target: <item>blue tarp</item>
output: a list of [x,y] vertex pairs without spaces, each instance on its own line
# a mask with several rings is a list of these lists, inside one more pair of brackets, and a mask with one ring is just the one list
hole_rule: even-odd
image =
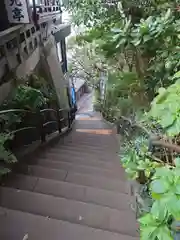
[[72,102],[74,106],[76,103],[75,89],[72,87],[71,90]]

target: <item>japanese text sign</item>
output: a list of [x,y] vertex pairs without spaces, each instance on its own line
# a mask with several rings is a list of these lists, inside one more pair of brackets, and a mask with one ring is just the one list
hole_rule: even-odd
[[25,0],[5,0],[6,8],[8,15],[8,19],[10,23],[28,23],[30,22],[29,17],[27,1]]

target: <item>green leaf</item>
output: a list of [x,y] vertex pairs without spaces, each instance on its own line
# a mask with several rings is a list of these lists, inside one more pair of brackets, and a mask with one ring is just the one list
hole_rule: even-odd
[[176,119],[174,123],[172,124],[174,125],[169,126],[167,130],[166,131],[168,135],[169,136],[173,136],[171,137],[178,135],[180,132],[180,119]]
[[174,240],[174,238],[172,237],[170,229],[169,230],[167,226],[162,226],[160,227],[159,228],[157,232],[157,239],[160,240]]
[[152,193],[153,192],[158,194],[162,194],[166,193],[167,189],[168,190],[167,182],[166,184],[163,180],[159,179],[158,180],[154,180],[151,184]]
[[180,78],[180,71],[179,71],[175,73],[172,79],[175,79]]
[[156,226],[148,226],[141,228],[140,237],[141,240],[156,240],[156,235],[154,233],[156,232],[157,228]]
[[172,125],[176,118],[174,117],[176,116],[172,116],[174,115],[169,112],[167,112],[166,116],[163,117],[160,122],[162,127],[165,128],[166,128]]
[[180,167],[180,157],[179,157],[174,160],[176,167]]
[[152,225],[154,223],[154,219],[152,215],[153,214],[147,213],[149,214],[146,214],[140,218],[138,220],[140,224],[144,226],[148,225]]
[[145,43],[153,38],[149,35],[144,35],[143,38],[144,43]]
[[156,171],[153,177],[152,178],[152,179],[156,179],[159,178],[167,180],[172,183],[174,180],[174,174],[172,170],[167,166],[163,167],[156,168]]
[[141,39],[136,40],[132,41],[132,45],[133,43],[136,48],[139,44],[140,46],[141,40]]
[[120,40],[116,46],[116,48],[119,48],[120,46],[125,44],[126,43],[126,39],[124,38],[120,39]]
[[170,70],[172,66],[172,62],[171,61],[167,61],[165,64],[165,68],[169,70],[169,68]]
[[171,15],[171,9],[169,8],[166,13],[164,19],[165,20],[167,20]]
[[155,173],[153,177],[155,179],[156,178],[167,177],[170,173],[170,169],[167,167],[159,167],[161,168],[157,168]]
[[153,216],[161,221],[164,221],[165,217],[166,218],[168,211],[167,212],[167,207],[163,202],[162,200],[156,200],[153,204],[151,209],[151,213]]
[[175,187],[176,190],[175,191],[176,194],[180,196],[180,184],[177,184]]
[[114,33],[120,33],[121,31],[122,30],[118,28],[114,28],[110,30]]
[[169,197],[169,201],[167,203],[168,210],[172,215],[174,219],[179,220],[180,220],[180,199],[179,199],[175,196],[173,195],[170,199]]

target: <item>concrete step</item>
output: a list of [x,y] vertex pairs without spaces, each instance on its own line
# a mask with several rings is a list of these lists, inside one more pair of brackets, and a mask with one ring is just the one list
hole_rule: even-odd
[[54,169],[50,169],[45,167],[33,165],[29,165],[28,168],[28,174],[34,176],[43,178],[52,179],[56,180],[63,181],[65,180],[68,173],[67,171],[63,170]]
[[[82,151],[80,150],[84,151],[85,148],[83,148],[85,147],[74,143],[69,143],[71,144],[61,144],[57,145],[52,149],[62,149],[60,148],[66,149],[70,149],[77,150]],[[96,151],[100,151],[98,152],[104,151],[104,147],[102,145],[101,147],[93,146],[86,145],[86,150],[89,151],[93,151],[91,152]],[[107,149],[111,152],[113,153],[115,152],[111,149]]]
[[[58,144],[55,146],[59,146],[62,145],[63,142],[65,146],[74,146],[83,148],[85,145],[87,148],[91,148],[96,150],[100,150],[104,149],[103,145],[97,144],[99,143],[90,145],[89,146],[88,141],[81,139],[83,140],[76,138],[66,138]],[[116,142],[115,145],[113,144],[115,143],[111,141],[113,140],[109,140],[108,142],[109,143],[104,145],[109,145],[111,143],[114,147],[115,146],[118,144]],[[78,144],[78,141],[82,143],[80,144]],[[119,145],[118,148],[115,149],[117,150],[119,149]],[[94,141],[93,142],[94,144]]]
[[36,159],[45,160],[47,160],[61,162],[65,162],[74,164],[78,164],[80,165],[100,168],[106,170],[111,170],[113,171],[114,169],[121,168],[119,162],[107,162],[95,159],[90,156],[85,158],[81,158],[80,156],[73,156],[73,158],[66,155],[60,156],[55,156],[48,158],[47,155],[44,159],[41,155]]
[[64,170],[69,172],[70,171],[79,173],[88,174],[101,177],[101,176],[104,177],[114,179],[112,178],[125,180],[125,174],[123,169],[119,167],[120,168],[114,168],[114,172],[113,170],[106,170],[99,168],[90,166],[86,166],[80,165],[76,163],[70,163],[58,161],[55,161],[47,159],[38,159],[37,162],[38,166],[41,166],[53,169],[57,169]]
[[72,224],[67,222],[53,219],[50,219],[46,217],[34,215],[29,213],[25,213],[20,211],[7,209],[0,207],[0,220],[1,224],[0,231],[0,239],[5,240],[48,240],[73,240],[71,239],[78,240],[121,240],[137,240],[140,238],[137,238],[125,235],[99,230],[92,228],[76,224]]
[[95,154],[95,156],[100,155],[100,157],[103,156],[103,157],[107,157],[111,158],[111,159],[115,157],[116,160],[118,156],[116,157],[115,153],[114,153],[111,151],[107,151],[106,154],[102,154],[105,152],[102,150],[94,150],[94,151],[86,149],[86,148],[79,149],[77,148],[78,149],[73,148],[69,148],[67,149],[63,147],[62,147],[58,149],[52,148],[47,151],[48,152],[53,153],[57,153],[61,154],[62,152],[62,154],[67,153],[71,154],[73,153],[74,155],[81,154],[82,156],[86,154],[86,155],[90,155],[94,156]]
[[67,221],[73,223],[79,224],[95,228],[123,234],[133,236],[138,236],[137,232],[138,226],[136,222],[135,216],[132,212],[124,210],[117,210],[106,207],[96,205],[63,198],[56,197],[48,195],[10,188],[2,187],[1,186],[0,191],[1,196],[0,203],[2,207],[9,208],[14,210],[18,210],[35,214],[50,218]]
[[107,162],[118,162],[118,157],[114,156],[116,157],[109,156],[108,154],[106,155],[102,154],[104,153],[98,154],[100,155],[94,153],[94,154],[82,152],[66,151],[62,151],[64,150],[57,152],[54,151],[54,152],[50,150],[49,152],[45,152],[41,154],[41,158],[43,157],[44,159],[44,157],[48,158],[55,157],[63,157],[67,155],[70,159],[70,157],[73,158],[74,156],[83,158],[90,157],[91,157],[91,159],[99,160]]
[[107,158],[100,156],[103,154],[99,155],[93,155],[93,157],[90,153],[89,155],[73,154],[73,151],[71,154],[63,153],[59,154],[55,153],[48,153],[44,152],[36,156],[38,158],[50,159],[59,161],[61,160],[68,159],[72,161],[75,161],[79,159],[85,162],[87,162],[88,161],[91,165],[91,161],[93,163],[95,161],[96,161],[98,165],[98,161],[100,161],[100,163],[104,162],[106,166],[111,165],[111,166],[115,166],[119,167],[120,164],[118,163],[120,162],[118,157],[115,158],[117,159],[106,157]]
[[101,135],[101,137],[99,137],[96,135],[95,135],[91,138],[88,139],[86,136],[81,136],[72,135],[72,136],[66,139],[64,139],[64,143],[68,144],[78,144],[80,146],[86,146],[86,145],[98,148],[101,148],[102,146],[107,147],[116,147],[117,150],[117,142],[115,142],[115,138],[109,137],[108,138],[106,141],[101,140],[108,137],[105,135]]
[[69,182],[85,186],[88,186],[102,189],[126,193],[128,192],[128,185],[126,181],[122,181],[118,179],[110,179],[105,177],[93,176],[92,176],[88,174],[83,174],[70,171],[69,172],[64,170],[50,169],[45,167],[33,165],[29,166],[28,167],[28,171],[29,175],[35,176],[37,177],[51,179],[56,180]]
[[77,184],[88,186],[105,189],[107,190],[116,191],[123,193],[125,193],[129,192],[127,182],[118,180],[108,179],[104,177],[98,177],[82,174],[77,173],[73,172],[69,172],[67,175],[66,180],[68,182],[73,182]]
[[24,190],[32,191],[44,194],[71,199],[94,204],[108,207],[120,210],[131,210],[130,205],[133,199],[127,194],[119,193],[106,190],[89,187],[66,182],[52,180],[23,175],[19,174],[14,174],[11,179],[7,182],[5,186],[8,187]]
[[118,145],[117,140],[107,125],[96,119],[92,120],[78,120],[75,125],[76,129],[71,132],[67,137],[63,138],[54,146],[48,147],[44,152],[36,155],[34,159],[27,159],[31,163],[21,164],[18,169],[20,174],[11,174],[12,178],[7,181],[4,185],[0,187],[0,220],[0,239],[5,240],[25,240],[29,239],[38,240],[55,240],[59,239],[68,240],[72,239],[79,240],[135,240],[139,239],[138,229],[138,225],[134,214],[130,207],[132,199],[127,193],[129,192],[128,185],[125,177],[124,170],[120,167],[118,153]]
[[[85,147],[81,147],[77,148],[76,146],[76,148],[71,146],[72,147],[67,147],[63,145],[58,148],[57,147],[55,148],[48,149],[48,152],[53,152],[57,153],[66,152],[83,153],[90,154],[100,154],[100,155],[105,152],[104,151],[103,149],[101,150],[97,149],[93,149]],[[109,149],[106,154],[111,157],[115,155],[114,151],[111,151],[111,149]]]
[[[106,138],[104,140],[111,138],[113,138],[113,135],[110,133],[112,133],[112,129],[110,129],[108,125],[108,127],[99,127],[101,128],[94,127],[94,129],[90,127],[88,129],[88,127],[84,129],[85,128],[79,128],[79,125],[77,129],[76,125],[71,135],[68,136],[73,137],[81,137],[89,139],[95,137],[93,136],[97,136],[97,138],[101,138],[102,136],[106,136]],[[98,131],[95,133],[87,130],[99,130],[102,132],[98,132]],[[103,131],[103,130],[107,132],[108,130],[109,132],[109,134],[104,135],[102,131]],[[84,123],[85,122],[90,123],[88,122],[90,121],[80,121],[80,123]],[[95,126],[97,122],[94,121],[93,120],[94,126]],[[97,121],[99,122],[103,123],[101,121]],[[85,125],[88,126],[88,124]],[[91,123],[92,123],[92,121],[90,122]],[[86,130],[88,131],[83,131]],[[78,122],[77,120],[76,122]]]
[[77,145],[82,147],[83,148],[96,148],[98,150],[100,149],[101,151],[101,147],[102,145],[104,146],[103,150],[104,152],[104,149],[110,149],[111,153],[114,150],[115,151],[119,150],[112,142],[108,144],[102,144],[100,141],[98,145],[96,142],[97,140],[94,139],[94,142],[93,139],[90,143],[90,141],[86,141],[88,142],[82,140],[82,141],[77,140],[79,139],[75,139],[72,141],[67,141],[63,143],[67,145],[65,146],[77,146]]
[[[112,129],[108,129],[106,125],[105,127],[105,124],[98,120],[88,120],[84,119],[84,120],[77,121],[76,124],[76,131],[80,130],[78,129],[84,130],[82,129],[87,130],[85,131],[81,131],[81,133],[91,134],[95,133],[97,134],[95,135],[99,135],[103,134],[102,131],[105,132],[105,130],[108,131],[107,136],[111,134],[109,133],[111,130]],[[88,130],[95,130],[92,132],[93,131],[86,131]],[[96,129],[96,132],[95,131]]]
[[[83,137],[81,138],[73,136],[73,138],[69,139],[65,139],[65,143],[67,144],[69,143],[74,144],[78,144],[80,146],[86,146],[86,145],[99,148],[100,147],[104,146],[105,147],[110,147],[108,146],[112,147],[114,146],[114,142],[113,139],[108,139],[108,141],[104,142],[103,142],[95,136],[91,139],[87,139]],[[101,138],[104,137],[103,135]]]

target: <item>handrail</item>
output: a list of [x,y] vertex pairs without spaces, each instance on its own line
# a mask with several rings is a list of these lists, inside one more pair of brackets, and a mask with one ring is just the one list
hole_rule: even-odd
[[10,134],[14,134],[21,131],[32,129],[36,129],[36,127],[25,127],[23,128],[22,128],[15,130],[11,132],[10,133]]
[[[18,129],[9,131],[11,134],[20,136],[20,141],[23,146],[23,141],[22,136],[25,140],[26,137],[28,139],[29,135],[23,134],[23,131],[26,131],[32,129],[32,130],[36,130],[41,140],[41,142],[45,142],[46,140],[46,135],[49,134],[49,128],[47,129],[46,127],[51,124],[57,124],[55,128],[61,133],[65,126],[67,126],[67,129],[71,128],[72,121],[72,117],[71,110],[66,108],[62,109],[45,108],[37,111],[33,111],[22,109],[12,109],[4,110],[0,111],[0,118],[2,114],[3,115],[11,113],[15,113],[20,114],[21,122],[16,125],[16,123],[13,123],[16,128],[18,125]],[[28,126],[24,126],[24,123],[23,118],[25,117],[26,119],[29,118],[29,124],[25,124]],[[50,115],[46,116],[46,112],[48,115],[48,111],[49,113],[54,112],[55,114],[54,116]],[[55,133],[54,128],[50,127],[50,132],[54,130]],[[63,116],[63,112],[67,112],[68,114]],[[30,133],[30,138],[34,135]],[[21,113],[25,113],[22,117]],[[32,115],[32,122],[31,119],[31,113]],[[28,115],[26,114],[30,114],[30,116]],[[37,137],[36,133],[35,136]]]
[[47,111],[51,112],[51,111],[56,113],[58,112],[54,109],[52,109],[46,108],[48,109],[44,109],[40,110],[40,113],[49,112]]
[[37,112],[29,111],[31,110],[19,109],[10,109],[6,110],[2,110],[0,111],[0,115],[8,113],[18,112],[16,113],[20,112],[18,113],[22,112],[27,113],[37,114]]
[[[37,114],[37,112],[24,109],[9,109],[7,110],[2,110],[0,111],[0,115],[8,113],[18,112],[22,112],[27,113]],[[51,108],[46,108],[48,109],[44,109],[40,110],[40,114],[41,113],[48,111],[52,111],[57,113],[57,111],[56,110]],[[64,111],[69,109],[58,109],[59,112]]]
[[[2,120],[4,121],[1,132],[3,134],[8,134],[10,137],[7,136],[6,140],[3,146],[10,151],[9,152],[17,156],[20,151],[25,147],[29,146],[35,143],[35,146],[38,142],[38,147],[43,146],[42,144],[46,142],[47,138],[46,137],[51,134],[56,133],[54,137],[58,137],[58,131],[60,136],[65,134],[72,128],[73,120],[75,119],[75,115],[73,115],[73,111],[70,109],[59,109],[55,110],[55,109],[45,108],[47,109],[42,109],[35,112],[23,109],[12,109],[4,110],[0,111],[0,115],[5,114],[14,113],[14,112],[18,113],[18,121],[8,125],[9,129],[6,129],[6,119]],[[7,163],[6,159],[0,163],[0,167],[6,167],[6,164],[8,169],[12,169],[12,167]],[[7,119],[7,124],[9,124],[9,120],[11,120],[11,114]],[[48,113],[55,112],[58,114],[48,114]],[[64,110],[65,114],[61,114]],[[47,115],[46,117],[46,113],[47,111]],[[68,115],[67,113],[68,110]],[[20,117],[20,122],[19,120]]]
[[45,123],[44,122],[43,127],[44,127],[48,125],[53,123],[57,123],[57,121],[49,121]]

